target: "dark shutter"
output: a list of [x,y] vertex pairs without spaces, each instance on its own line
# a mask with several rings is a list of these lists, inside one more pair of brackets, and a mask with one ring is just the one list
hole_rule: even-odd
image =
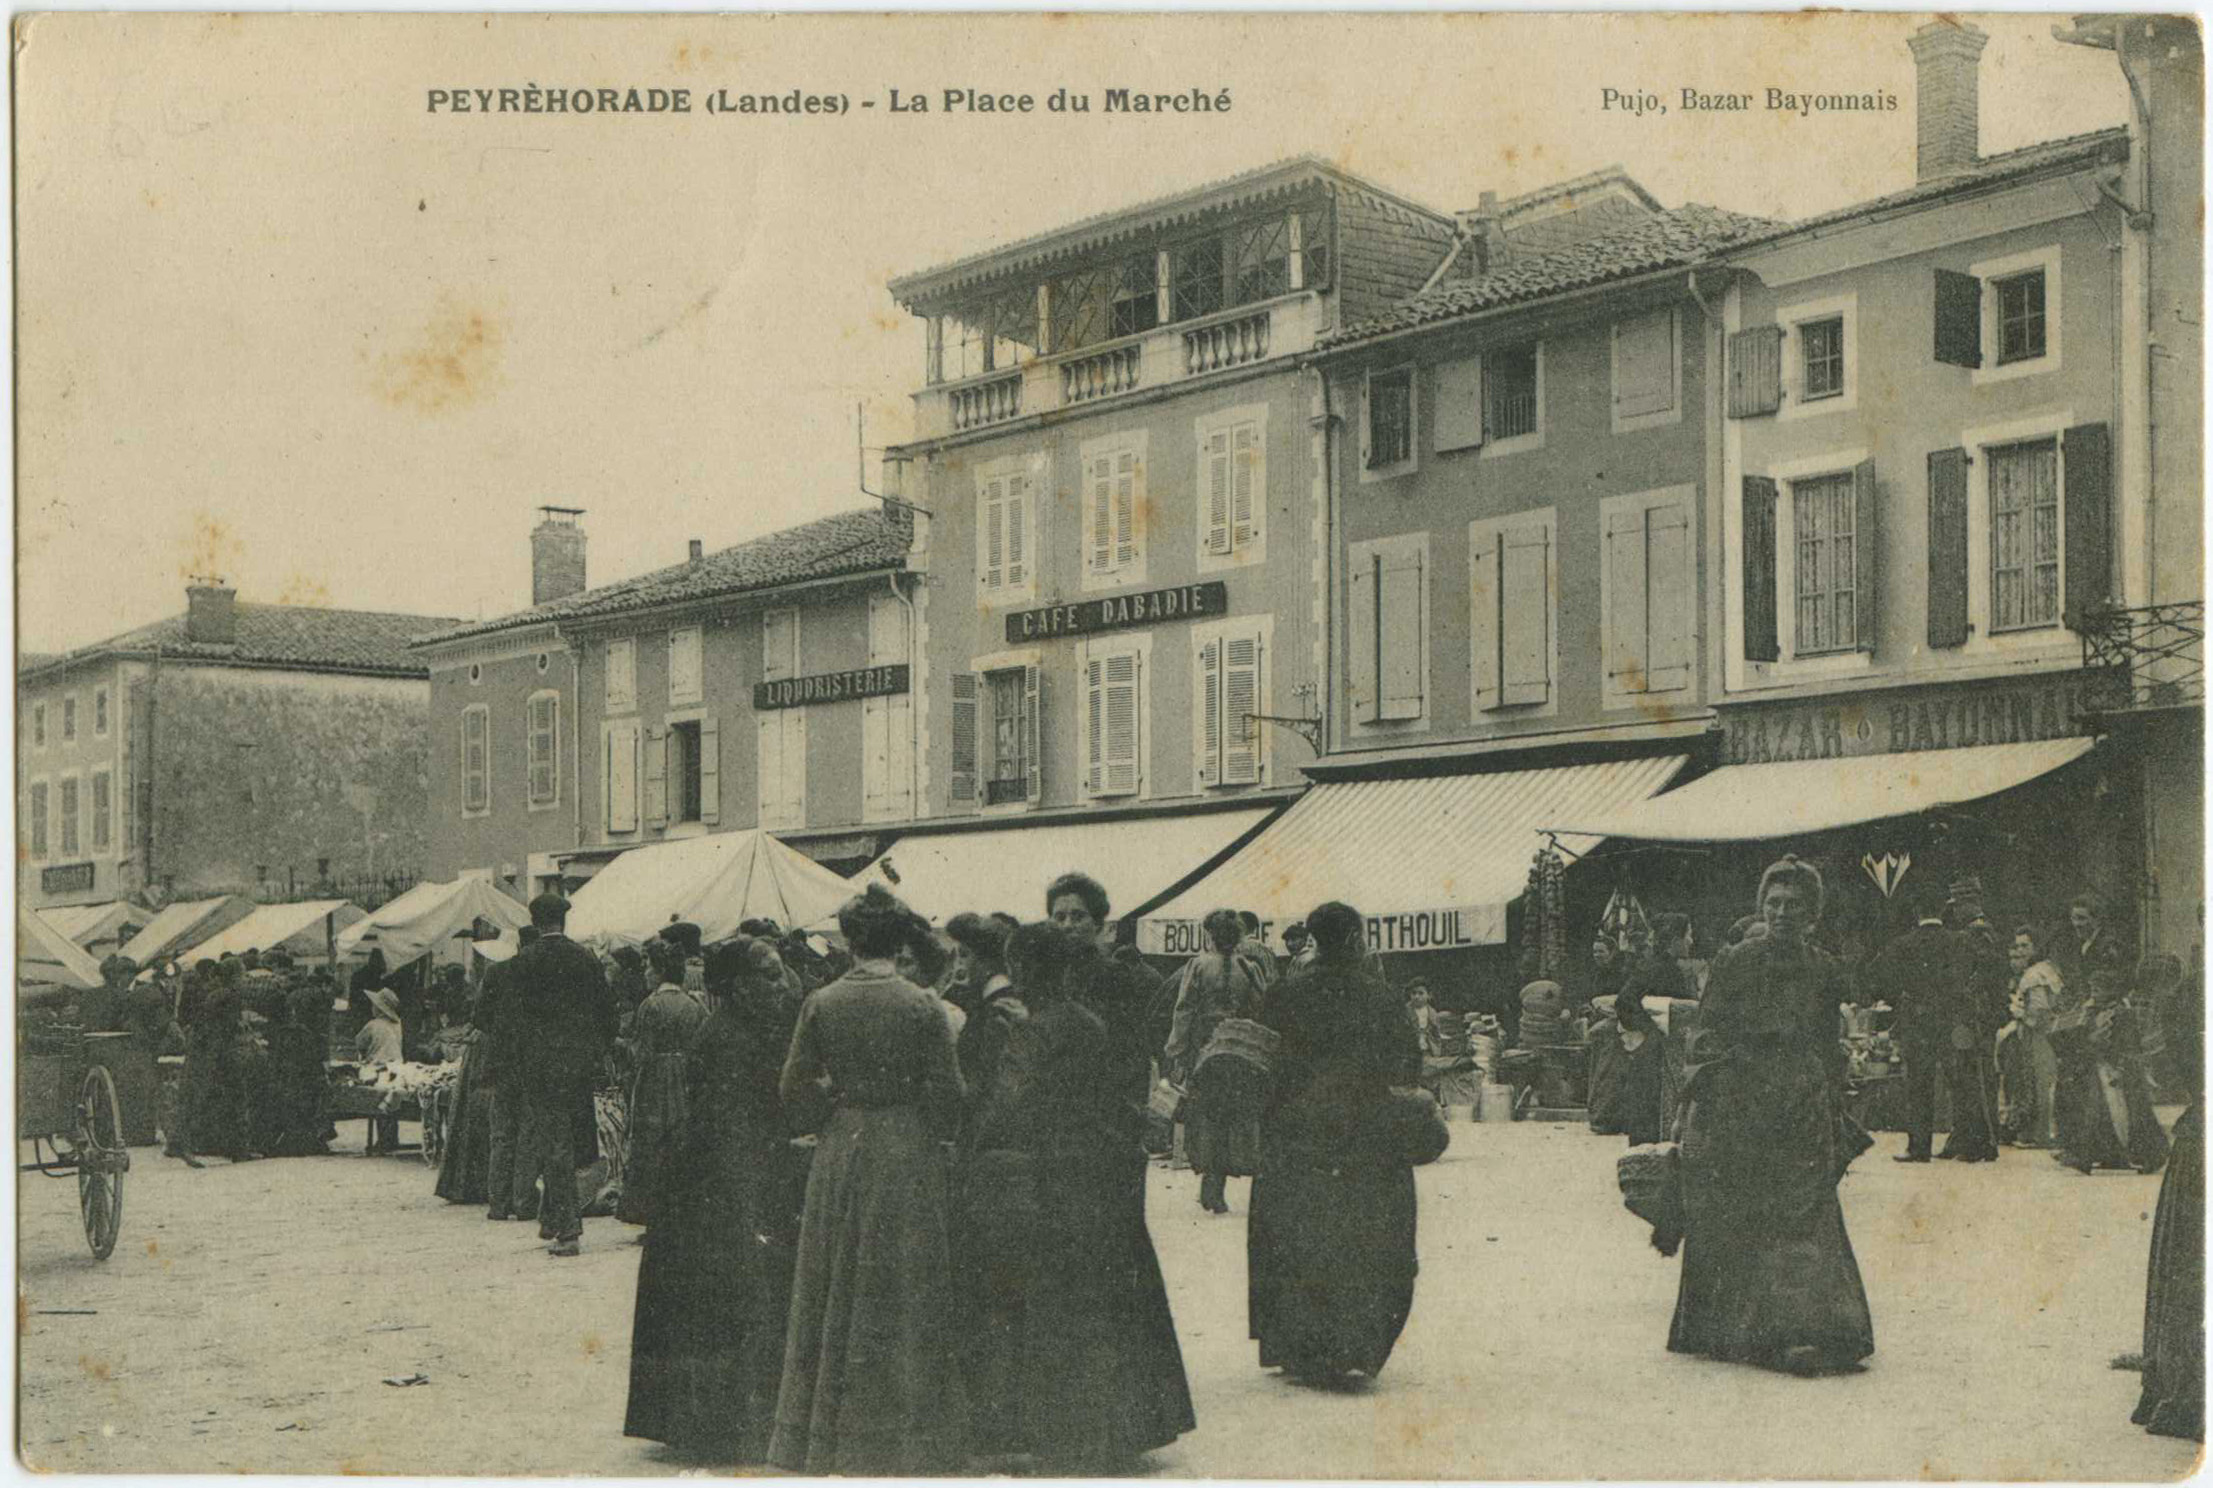
[[2110,598],[2110,563],[2111,451],[2109,426],[2099,422],[2066,430],[2061,450],[2064,544],[2062,559],[2065,574],[2062,618],[2070,629],[2082,630],[2085,617],[2107,604]]
[[1862,461],[1854,470],[1854,540],[1853,549],[1855,586],[1854,649],[1872,654],[1876,648],[1879,613],[1878,585],[1881,543],[1881,529],[1878,490],[1874,461]]
[[1773,662],[1779,659],[1777,612],[1777,482],[1765,476],[1746,476],[1743,481],[1744,658],[1749,661]]
[[1781,398],[1781,351],[1784,335],[1782,326],[1758,326],[1735,333],[1729,338],[1728,355],[1729,398],[1728,415],[1733,419],[1772,414],[1779,409]]
[[1962,448],[1932,452],[1928,457],[1928,644],[1936,649],[1963,646],[1968,638],[1968,455]]
[[1934,272],[1934,359],[1940,363],[1978,369],[1983,361],[1981,341],[1982,283],[1974,276],[1939,269]]

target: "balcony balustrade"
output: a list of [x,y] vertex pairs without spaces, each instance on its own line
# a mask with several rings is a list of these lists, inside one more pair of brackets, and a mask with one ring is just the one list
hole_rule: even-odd
[[1060,363],[1063,403],[1073,404],[1134,390],[1141,381],[1141,344],[1130,342]]
[[1192,376],[1261,360],[1269,354],[1272,316],[1267,308],[1186,330],[1183,336],[1187,374]]
[[2181,707],[2202,707],[2205,701],[2204,657],[2204,601],[2199,600],[2129,608],[2108,608],[2090,614],[2081,622],[2084,668],[2106,674],[2112,690],[2103,696],[2104,709],[2115,712]]
[[953,430],[963,431],[1009,420],[1019,415],[1022,405],[1023,377],[1019,371],[950,390],[947,394]]

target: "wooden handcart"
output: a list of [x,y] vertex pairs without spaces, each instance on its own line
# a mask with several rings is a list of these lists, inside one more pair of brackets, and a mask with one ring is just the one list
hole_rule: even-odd
[[19,1136],[31,1141],[33,1161],[19,1164],[19,1170],[59,1179],[75,1176],[85,1237],[95,1259],[107,1260],[117,1243],[123,1209],[123,1180],[131,1165],[116,1090],[108,1069],[92,1057],[92,1039],[131,1037],[126,1034],[88,1034],[77,1028],[59,1025],[27,1037],[20,1053],[17,1075]]

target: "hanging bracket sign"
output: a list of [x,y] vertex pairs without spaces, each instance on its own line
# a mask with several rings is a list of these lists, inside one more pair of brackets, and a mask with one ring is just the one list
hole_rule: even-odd
[[1227,585],[1220,580],[1129,594],[1096,598],[1010,613],[1006,617],[1006,638],[1011,644],[1055,637],[1081,635],[1218,616],[1228,613]]
[[755,683],[753,703],[754,711],[767,711],[901,694],[909,692],[909,667],[903,664],[870,667]]

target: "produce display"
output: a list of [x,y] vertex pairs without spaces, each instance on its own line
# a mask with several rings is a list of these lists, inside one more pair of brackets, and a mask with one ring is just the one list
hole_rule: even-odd
[[1568,931],[1564,881],[1565,861],[1559,850],[1548,845],[1534,855],[1523,902],[1522,947],[1525,955],[1534,959],[1539,979],[1558,980],[1567,968]]

